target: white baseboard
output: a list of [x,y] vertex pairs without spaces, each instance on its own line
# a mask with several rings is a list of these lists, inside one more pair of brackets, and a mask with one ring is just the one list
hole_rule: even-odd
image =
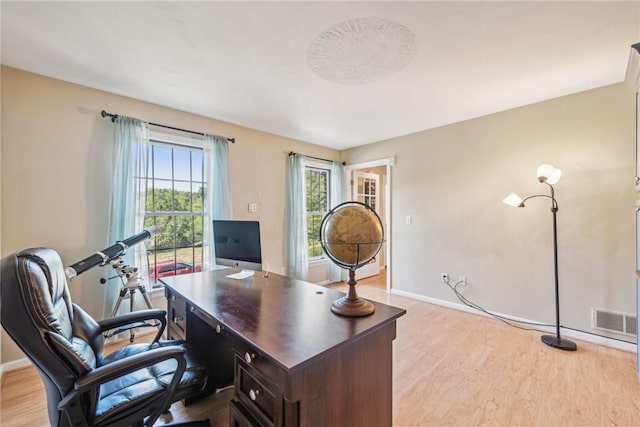
[[14,370],[15,370],[27,367],[32,366],[32,362],[28,358],[24,357],[25,358],[18,359],[8,362],[4,363],[0,365],[0,371],[3,378],[5,374]]
[[[637,353],[637,345],[602,336],[582,332],[569,329],[562,328],[562,336],[569,337],[592,343],[635,353]],[[391,289],[391,293],[396,295],[418,300],[445,307],[485,317],[492,317],[486,314],[460,303],[455,303],[400,290],[395,289]],[[516,317],[499,313],[494,314],[516,321],[530,322],[537,323],[534,321]],[[555,328],[551,327],[537,326],[535,328],[555,334]]]

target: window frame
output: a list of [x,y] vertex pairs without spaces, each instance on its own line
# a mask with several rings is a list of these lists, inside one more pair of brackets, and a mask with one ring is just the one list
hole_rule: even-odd
[[[332,174],[331,165],[328,163],[305,159],[305,186],[307,183],[307,170],[319,170],[326,173],[326,211],[317,211],[309,212],[308,207],[307,200],[305,200],[305,218],[308,227],[309,215],[320,215],[323,219],[331,208],[331,187]],[[311,248],[309,247],[310,237],[308,228],[307,233],[307,248],[308,264],[310,264],[328,261],[328,257],[322,249],[319,256],[311,256],[310,254]],[[307,197],[308,199],[308,188],[305,187]]]
[[[146,202],[144,217],[146,226],[147,218],[162,217],[200,217],[204,233],[206,229],[206,222],[208,217],[207,206],[204,199],[208,188],[204,150],[202,139],[196,136],[186,137],[169,133],[149,130],[149,150],[148,157],[149,165],[148,184],[146,188],[147,193],[146,198],[153,197],[153,192],[157,180],[169,182],[172,193],[172,210],[164,211],[146,211]],[[190,175],[189,180],[175,178],[175,157],[173,151],[171,162],[171,178],[156,178],[154,173],[153,152],[153,147],[161,147],[201,153],[202,157],[201,170],[201,180],[194,181],[193,172],[193,161],[192,154],[189,154],[189,163]],[[176,183],[188,183],[192,194],[195,185],[203,186],[205,194],[202,198],[202,211],[193,212],[193,197],[189,199],[190,211],[175,211],[175,199]],[[174,235],[173,247],[171,250],[173,254],[173,271],[178,271],[177,264],[182,263],[192,264],[194,271],[197,264],[203,265],[206,261],[205,251],[202,243],[198,246],[201,248],[199,257],[196,256],[197,241],[192,242],[190,258],[187,262],[178,258],[177,253],[176,240]],[[147,249],[147,259],[149,272],[153,271],[152,267],[164,261],[157,258],[156,242],[154,237],[153,249]],[[156,278],[155,282],[150,280],[150,285],[153,290],[161,289],[165,286]],[[195,225],[192,220],[191,230],[192,236],[195,231]]]

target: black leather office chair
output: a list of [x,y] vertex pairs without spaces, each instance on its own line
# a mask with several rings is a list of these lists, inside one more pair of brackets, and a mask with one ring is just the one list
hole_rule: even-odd
[[[50,248],[25,249],[2,259],[0,279],[1,325],[34,364],[45,385],[48,402],[49,419],[52,426],[151,426],[172,403],[196,393],[204,388],[207,377],[206,369],[191,359],[184,343],[176,341],[159,341],[166,324],[165,311],[157,309],[142,310],[98,322],[71,301],[62,262],[58,254]],[[103,356],[104,332],[127,324],[155,319],[162,324],[152,343],[129,345]]]

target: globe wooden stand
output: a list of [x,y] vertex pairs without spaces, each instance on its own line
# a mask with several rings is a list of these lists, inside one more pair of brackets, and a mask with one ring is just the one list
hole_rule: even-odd
[[364,316],[372,314],[375,310],[375,307],[368,301],[358,297],[355,287],[357,283],[355,279],[355,269],[349,269],[349,279],[347,283],[349,286],[348,294],[346,296],[334,301],[331,307],[331,311],[336,314],[345,316],[356,317]]

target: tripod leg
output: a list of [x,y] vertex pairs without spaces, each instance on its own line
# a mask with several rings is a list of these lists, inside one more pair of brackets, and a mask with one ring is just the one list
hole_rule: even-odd
[[[130,299],[130,313],[133,313],[135,309],[135,297],[134,299],[135,293],[135,289],[129,289]],[[133,343],[135,336],[135,332],[134,334],[133,329],[129,329],[130,335],[130,342]]]
[[112,317],[115,317],[118,313],[120,305],[124,297],[126,296],[127,290],[126,288],[122,288],[119,294],[119,296],[113,309],[112,313]]
[[152,309],[153,307],[150,299],[146,291],[146,289],[144,286],[140,285],[139,284],[138,288],[143,297],[144,300],[148,309]]
[[[117,300],[112,311],[112,317],[114,317],[118,314],[121,303],[123,299],[126,295],[126,288],[122,288],[120,292]],[[103,334],[104,339],[109,338],[113,336],[114,332],[112,331],[108,331]]]
[[[138,285],[138,289],[143,297],[143,298],[148,309],[152,309],[153,307],[152,303],[147,292],[145,287],[142,285]],[[154,323],[156,327],[160,328],[161,323],[159,321],[155,321]]]

